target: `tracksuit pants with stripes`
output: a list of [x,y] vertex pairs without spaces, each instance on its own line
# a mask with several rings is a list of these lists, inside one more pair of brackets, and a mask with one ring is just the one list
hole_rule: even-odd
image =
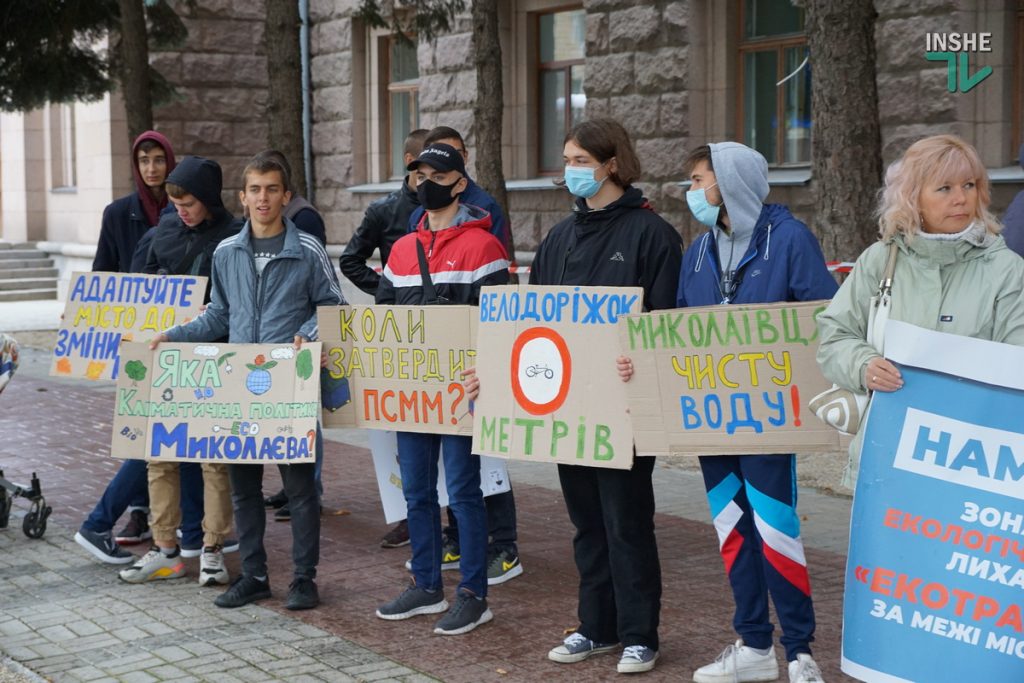
[[714,524],[718,535],[720,550],[735,599],[734,628],[747,646],[760,649],[771,648],[773,627],[770,621],[768,600],[770,595],[780,622],[782,633],[780,640],[786,651],[787,660],[793,661],[798,653],[810,653],[809,643],[813,641],[815,622],[810,585],[796,507],[797,497],[795,455],[747,455],[743,456],[703,456],[700,461]]

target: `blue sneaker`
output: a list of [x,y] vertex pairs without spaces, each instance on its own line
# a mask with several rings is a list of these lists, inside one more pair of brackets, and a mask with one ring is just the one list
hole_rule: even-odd
[[553,661],[561,663],[574,663],[582,661],[594,655],[613,651],[618,647],[618,643],[598,643],[575,631],[564,639],[564,643],[549,651],[548,658]]

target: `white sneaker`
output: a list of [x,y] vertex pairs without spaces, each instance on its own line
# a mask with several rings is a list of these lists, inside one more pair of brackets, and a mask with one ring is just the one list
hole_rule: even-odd
[[749,683],[776,680],[780,674],[773,647],[764,655],[744,645],[742,640],[737,640],[735,644],[727,646],[714,662],[698,669],[693,676],[694,683]]
[[204,548],[200,558],[200,571],[198,580],[199,586],[207,586],[219,584],[226,585],[229,583],[229,574],[224,564],[223,554],[220,546],[208,546]]
[[813,659],[810,654],[799,653],[796,660],[790,662],[788,666],[789,679],[790,683],[825,683],[819,667]]
[[179,551],[170,556],[166,555],[158,547],[154,547],[130,567],[119,572],[119,577],[124,581],[130,583],[142,583],[148,581],[179,578],[185,576],[185,567]]

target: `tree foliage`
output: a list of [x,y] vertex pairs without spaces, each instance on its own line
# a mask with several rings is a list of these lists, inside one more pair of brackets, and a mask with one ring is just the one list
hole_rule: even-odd
[[[28,111],[50,102],[95,101],[122,82],[119,31],[121,19],[118,0],[5,0],[0,5],[0,111]],[[187,36],[187,29],[165,0],[146,0],[145,10],[148,42],[156,48],[178,44]],[[150,91],[157,103],[173,96],[173,88],[157,71],[149,68]]]
[[466,0],[414,0],[397,4],[392,1],[362,0],[354,16],[365,22],[372,28],[388,28],[393,33],[412,43],[417,35],[429,41],[441,34],[450,32],[456,15],[466,9]]

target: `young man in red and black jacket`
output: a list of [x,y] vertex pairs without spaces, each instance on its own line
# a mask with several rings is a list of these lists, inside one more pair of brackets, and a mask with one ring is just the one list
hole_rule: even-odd
[[[414,583],[394,600],[379,607],[376,613],[381,619],[396,620],[447,610],[441,578],[440,512],[436,495],[438,451],[443,451],[450,507],[459,523],[461,549],[460,566],[462,577],[452,609],[435,625],[435,633],[454,635],[467,632],[493,618],[487,604],[487,517],[480,485],[480,460],[471,453],[472,437],[398,432],[398,454],[404,495],[407,503]],[[415,173],[418,199],[426,211],[415,231],[395,242],[375,296],[378,304],[420,305],[453,304],[477,305],[482,286],[508,283],[508,263],[503,245],[490,233],[491,217],[485,210],[458,201],[468,184],[462,155],[450,145],[438,144],[427,147],[407,168]],[[429,272],[423,274],[420,263],[425,262]]]

